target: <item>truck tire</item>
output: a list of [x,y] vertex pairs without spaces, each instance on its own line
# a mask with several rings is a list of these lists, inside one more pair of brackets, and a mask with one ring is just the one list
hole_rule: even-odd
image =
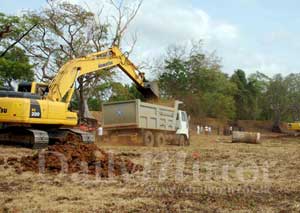
[[178,139],[178,145],[181,146],[185,146],[186,144],[186,137],[184,135],[180,135]]
[[185,137],[185,146],[190,146],[190,140],[186,138],[186,135]]
[[166,139],[164,134],[162,133],[157,133],[155,139],[155,146],[157,147],[164,146],[166,143]]
[[146,146],[150,146],[148,147],[153,146],[154,146],[155,142],[154,134],[150,131],[145,131],[143,135],[143,144]]

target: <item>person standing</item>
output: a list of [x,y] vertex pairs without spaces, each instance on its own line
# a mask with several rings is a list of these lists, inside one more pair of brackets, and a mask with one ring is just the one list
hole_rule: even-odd
[[98,129],[98,136],[103,136],[103,128],[100,126]]
[[206,124],[205,129],[205,135],[209,134],[208,133],[208,126]]
[[102,141],[103,137],[102,139],[103,133],[103,127],[100,126],[97,130],[97,136],[98,142]]
[[210,127],[209,125],[208,130],[209,135],[211,135],[212,129],[211,125]]
[[233,129],[233,127],[231,125],[229,129],[230,135],[232,135]]
[[197,135],[201,134],[200,133],[200,127],[201,126],[197,125]]

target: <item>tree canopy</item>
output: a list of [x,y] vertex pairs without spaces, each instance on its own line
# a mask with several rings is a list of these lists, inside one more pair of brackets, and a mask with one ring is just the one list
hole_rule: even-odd
[[[186,104],[187,110],[194,115],[201,116],[207,116],[219,118],[234,118],[235,114],[235,109],[233,95],[236,89],[234,84],[228,80],[228,76],[221,71],[221,67],[217,58],[213,55],[206,54],[201,48],[201,44],[194,44],[192,48],[188,51],[181,47],[173,47],[169,49],[169,53],[163,64],[162,70],[159,74],[159,84],[163,98],[180,99],[187,103],[194,103],[190,105]],[[183,53],[179,56],[177,54],[179,51]]]
[[33,81],[34,77],[33,66],[29,64],[29,59],[25,54],[24,50],[16,47],[7,52],[4,57],[0,57],[0,80],[1,86],[7,86],[12,88],[13,87],[13,83],[17,83],[21,81]]

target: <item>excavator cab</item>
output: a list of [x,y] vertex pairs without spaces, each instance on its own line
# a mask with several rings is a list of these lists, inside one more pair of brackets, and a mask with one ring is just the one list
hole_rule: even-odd
[[4,97],[13,98],[25,98],[37,100],[42,99],[44,99],[45,95],[48,93],[49,89],[48,90],[48,85],[43,83],[29,82],[23,82],[18,85],[18,88],[16,92],[13,88],[7,89],[0,88],[0,98],[6,98]]
[[39,95],[41,97],[45,97],[48,93],[49,91],[48,84],[43,83],[31,82],[23,82],[18,85],[18,92],[22,92],[34,94]]

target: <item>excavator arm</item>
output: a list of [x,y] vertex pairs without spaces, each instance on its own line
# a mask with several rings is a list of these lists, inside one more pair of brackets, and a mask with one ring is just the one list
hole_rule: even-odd
[[71,100],[74,90],[74,84],[78,77],[91,73],[110,68],[118,67],[136,84],[139,91],[147,98],[153,99],[158,97],[158,89],[156,85],[145,81],[144,74],[138,71],[138,68],[122,53],[118,47],[113,47],[107,50],[91,54],[81,58],[74,59],[68,62],[61,67],[57,75],[51,82],[49,86],[49,92],[46,99],[53,101],[61,101],[65,98],[67,103]]

